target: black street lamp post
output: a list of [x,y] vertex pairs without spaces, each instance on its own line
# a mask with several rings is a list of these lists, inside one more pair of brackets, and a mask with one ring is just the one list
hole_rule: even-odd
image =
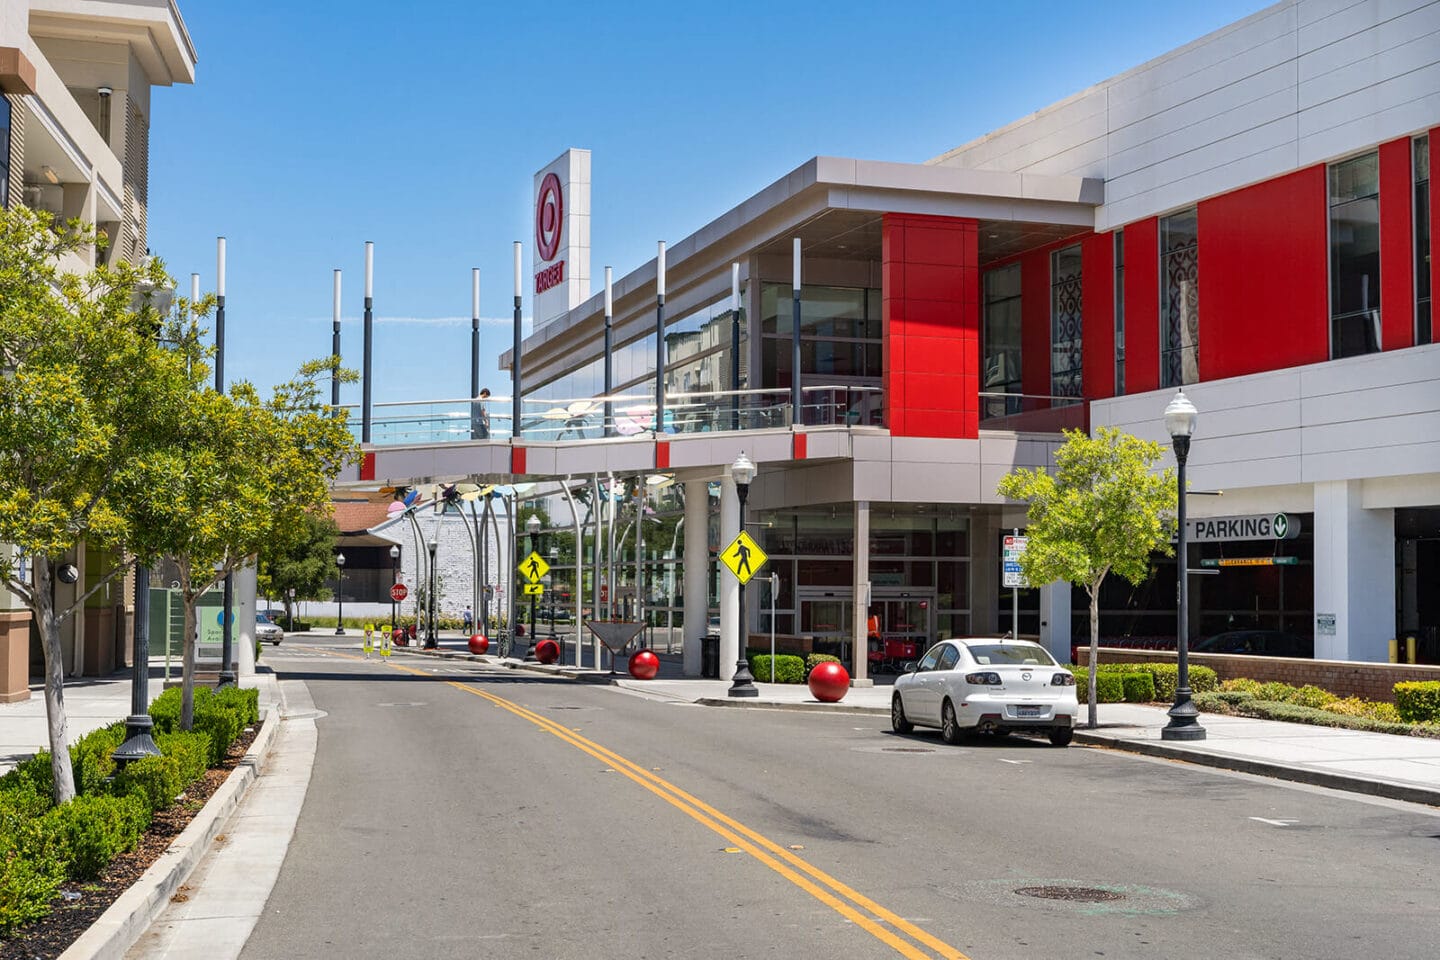
[[[740,583],[739,591],[738,657],[731,687],[728,691],[729,697],[758,697],[759,692],[748,666],[748,661],[745,655],[748,644],[748,625],[745,600],[746,584]],[[743,533],[745,529],[745,507],[749,486],[756,473],[756,465],[742,452],[730,469],[736,487],[739,503],[739,532]]]
[[1170,720],[1161,732],[1162,739],[1186,741],[1206,739],[1206,731],[1198,722],[1198,708],[1193,704],[1188,672],[1188,538],[1186,526],[1186,464],[1191,440],[1198,418],[1198,412],[1182,391],[1178,390],[1164,412],[1164,422],[1172,440],[1178,466],[1177,487],[1177,512],[1178,532],[1177,555],[1177,633],[1178,677],[1174,704],[1168,712]]
[[[531,591],[530,598],[528,641],[528,647],[524,660],[528,662],[532,662],[537,660],[535,653],[536,639],[536,618],[538,595]],[[526,522],[526,527],[531,553],[537,552],[538,537],[541,526],[541,522],[537,514],[532,513]]]
[[153,722],[148,713],[149,637],[149,569],[140,563],[136,568],[134,640],[132,655],[132,692],[131,714],[126,718],[127,739],[112,755],[116,762],[121,765],[161,753],[152,736]]
[[338,636],[345,635],[343,624],[343,576],[346,559],[342,552],[337,554],[335,559],[338,571],[337,578],[337,627],[334,633]]
[[391,598],[392,614],[389,625],[392,631],[398,628],[398,603],[395,598],[393,586],[399,583],[399,559],[401,551],[398,545],[392,545],[388,553],[392,560],[392,587]]

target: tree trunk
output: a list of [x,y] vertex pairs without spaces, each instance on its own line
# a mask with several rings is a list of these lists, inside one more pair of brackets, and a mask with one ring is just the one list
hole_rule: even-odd
[[196,632],[197,627],[196,604],[198,598],[187,593],[183,595],[182,704],[180,723],[182,730],[192,731],[194,714],[194,689],[197,639]]
[[1098,584],[1089,587],[1090,607],[1090,642],[1088,688],[1088,728],[1095,729],[1098,725],[1097,684],[1098,654],[1098,595],[1099,591]]
[[48,739],[51,756],[54,801],[57,805],[64,804],[76,796],[72,765],[68,749],[68,723],[64,703],[64,667],[59,628],[53,601],[53,568],[47,557],[35,557],[34,562],[34,605],[43,641],[45,668],[44,694],[46,706]]

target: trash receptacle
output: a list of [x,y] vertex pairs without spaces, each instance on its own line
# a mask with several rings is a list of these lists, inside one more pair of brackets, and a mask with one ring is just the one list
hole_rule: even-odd
[[719,651],[720,637],[715,634],[709,634],[702,637],[701,646],[701,672],[702,678],[711,679],[716,679],[720,678],[719,663]]

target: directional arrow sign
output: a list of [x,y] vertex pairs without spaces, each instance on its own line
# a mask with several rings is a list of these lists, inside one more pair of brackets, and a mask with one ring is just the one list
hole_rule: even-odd
[[768,556],[746,532],[742,531],[736,537],[724,550],[720,556],[722,561],[742,585],[746,584],[768,560]]
[[523,576],[533,584],[539,583],[549,570],[551,566],[537,553],[532,551],[520,564],[518,569]]
[[538,596],[543,595],[544,589],[544,585],[540,583],[531,583],[522,585],[523,589],[523,595],[531,595]]

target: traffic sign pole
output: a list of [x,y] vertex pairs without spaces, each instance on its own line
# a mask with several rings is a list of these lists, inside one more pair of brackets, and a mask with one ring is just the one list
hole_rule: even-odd
[[[1018,581],[1016,581],[1016,585],[1012,587],[1012,634],[1015,640],[1019,640],[1018,625],[1018,609],[1019,605],[1018,598]],[[1012,535],[1014,538],[1014,542],[1018,543],[1019,539],[1019,532],[1018,528],[1012,528]]]

